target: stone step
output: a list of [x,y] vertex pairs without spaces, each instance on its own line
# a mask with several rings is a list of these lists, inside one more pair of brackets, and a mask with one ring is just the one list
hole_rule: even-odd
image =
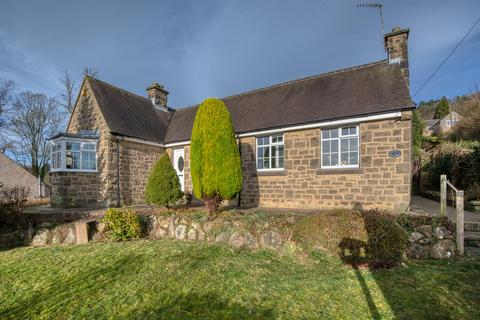
[[478,247],[471,247],[467,246],[466,248],[465,246],[465,255],[472,256],[480,256],[480,248]]
[[478,232],[477,232],[468,231],[464,232],[464,239],[467,240],[471,240],[480,241],[480,233]]

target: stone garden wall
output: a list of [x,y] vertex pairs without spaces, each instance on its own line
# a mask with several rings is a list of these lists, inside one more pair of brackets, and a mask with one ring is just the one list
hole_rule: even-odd
[[[146,239],[172,239],[213,243],[223,243],[238,248],[247,248],[251,249],[264,248],[277,250],[290,243],[292,235],[291,226],[295,223],[297,218],[293,217],[282,218],[275,221],[269,220],[253,222],[240,219],[217,219],[213,221],[206,221],[202,218],[196,217],[145,215],[141,217],[144,223]],[[75,223],[55,225],[44,223],[37,227],[29,244],[36,246],[65,243],[63,244],[72,244],[76,243],[75,234]],[[93,241],[109,241],[103,222],[94,221],[89,224],[89,238]]]
[[455,254],[455,245],[453,233],[444,226],[439,226],[433,227],[427,224],[425,225],[420,225],[410,232],[409,239],[409,243],[407,251],[408,256],[415,259],[426,259],[428,258],[439,259],[452,258]]

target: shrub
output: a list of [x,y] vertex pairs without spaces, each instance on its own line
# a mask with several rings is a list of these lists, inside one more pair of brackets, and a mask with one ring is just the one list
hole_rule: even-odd
[[18,187],[8,188],[1,184],[0,185],[0,225],[2,225],[14,228],[18,228],[25,227],[28,223],[28,218],[24,215],[23,210],[27,201],[27,193],[24,187]]
[[200,106],[197,112],[192,130],[191,149],[191,173],[193,185],[193,190],[196,197],[203,200],[206,204],[210,214],[217,211],[220,203],[224,199],[233,199],[239,194],[242,184],[242,177],[240,157],[233,129],[231,116],[223,102],[217,99],[209,98],[204,101]]
[[293,239],[309,247],[321,249],[338,256],[345,262],[354,266],[365,263],[375,267],[390,267],[401,261],[407,242],[407,234],[394,220],[391,216],[374,211],[360,212],[347,209],[343,210],[334,210],[312,216],[302,218],[295,226],[293,232]]
[[165,153],[155,164],[148,178],[146,188],[145,199],[147,203],[160,205],[168,207],[169,203],[174,203],[183,196],[179,179],[171,162],[169,156]]
[[423,164],[423,171],[427,173],[429,187],[433,190],[438,190],[440,183],[440,174],[447,174],[448,178],[458,189],[469,190],[476,182],[480,181],[480,166],[477,164],[480,163],[480,141],[460,141],[458,142],[445,142],[439,145],[435,148],[429,151],[428,155]]
[[109,208],[106,213],[102,221],[105,225],[105,229],[110,239],[119,241],[123,241],[131,239],[135,239],[140,237],[142,233],[141,221],[139,216],[131,210],[122,208]]

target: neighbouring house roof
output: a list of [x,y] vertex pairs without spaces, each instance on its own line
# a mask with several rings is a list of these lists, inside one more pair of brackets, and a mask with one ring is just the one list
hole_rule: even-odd
[[28,193],[28,197],[31,198],[38,196],[38,191],[37,178],[25,169],[12,160],[6,156],[0,153],[0,183],[4,185],[4,187],[10,188],[17,187],[24,187],[26,192]]
[[433,119],[429,120],[425,120],[425,123],[427,127],[432,127],[436,125],[440,120],[438,119]]
[[[276,85],[228,97],[222,98],[231,114],[235,131],[239,133],[290,126],[378,113],[406,110],[414,107],[407,84],[398,64],[390,64],[386,59],[373,63],[313,76]],[[131,93],[96,79],[89,78],[94,93],[106,121],[112,133],[158,142],[170,143],[189,140],[198,105],[181,109],[169,109],[169,112],[156,110],[149,99]]]
[[163,111],[153,108],[151,100],[129,92],[97,79],[87,77],[88,80],[102,113],[112,133],[157,142],[164,142],[166,130],[172,113]]

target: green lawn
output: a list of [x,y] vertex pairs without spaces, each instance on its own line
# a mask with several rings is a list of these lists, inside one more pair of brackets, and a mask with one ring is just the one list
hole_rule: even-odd
[[22,248],[0,252],[0,319],[94,319],[148,319],[317,319],[321,318],[350,319],[480,319],[480,260],[463,260],[412,262],[394,269],[383,271],[354,270],[344,266],[337,259],[318,254],[307,259],[265,251],[234,250],[229,247],[165,240],[119,243],[93,243],[81,246],[59,246],[39,248]]

